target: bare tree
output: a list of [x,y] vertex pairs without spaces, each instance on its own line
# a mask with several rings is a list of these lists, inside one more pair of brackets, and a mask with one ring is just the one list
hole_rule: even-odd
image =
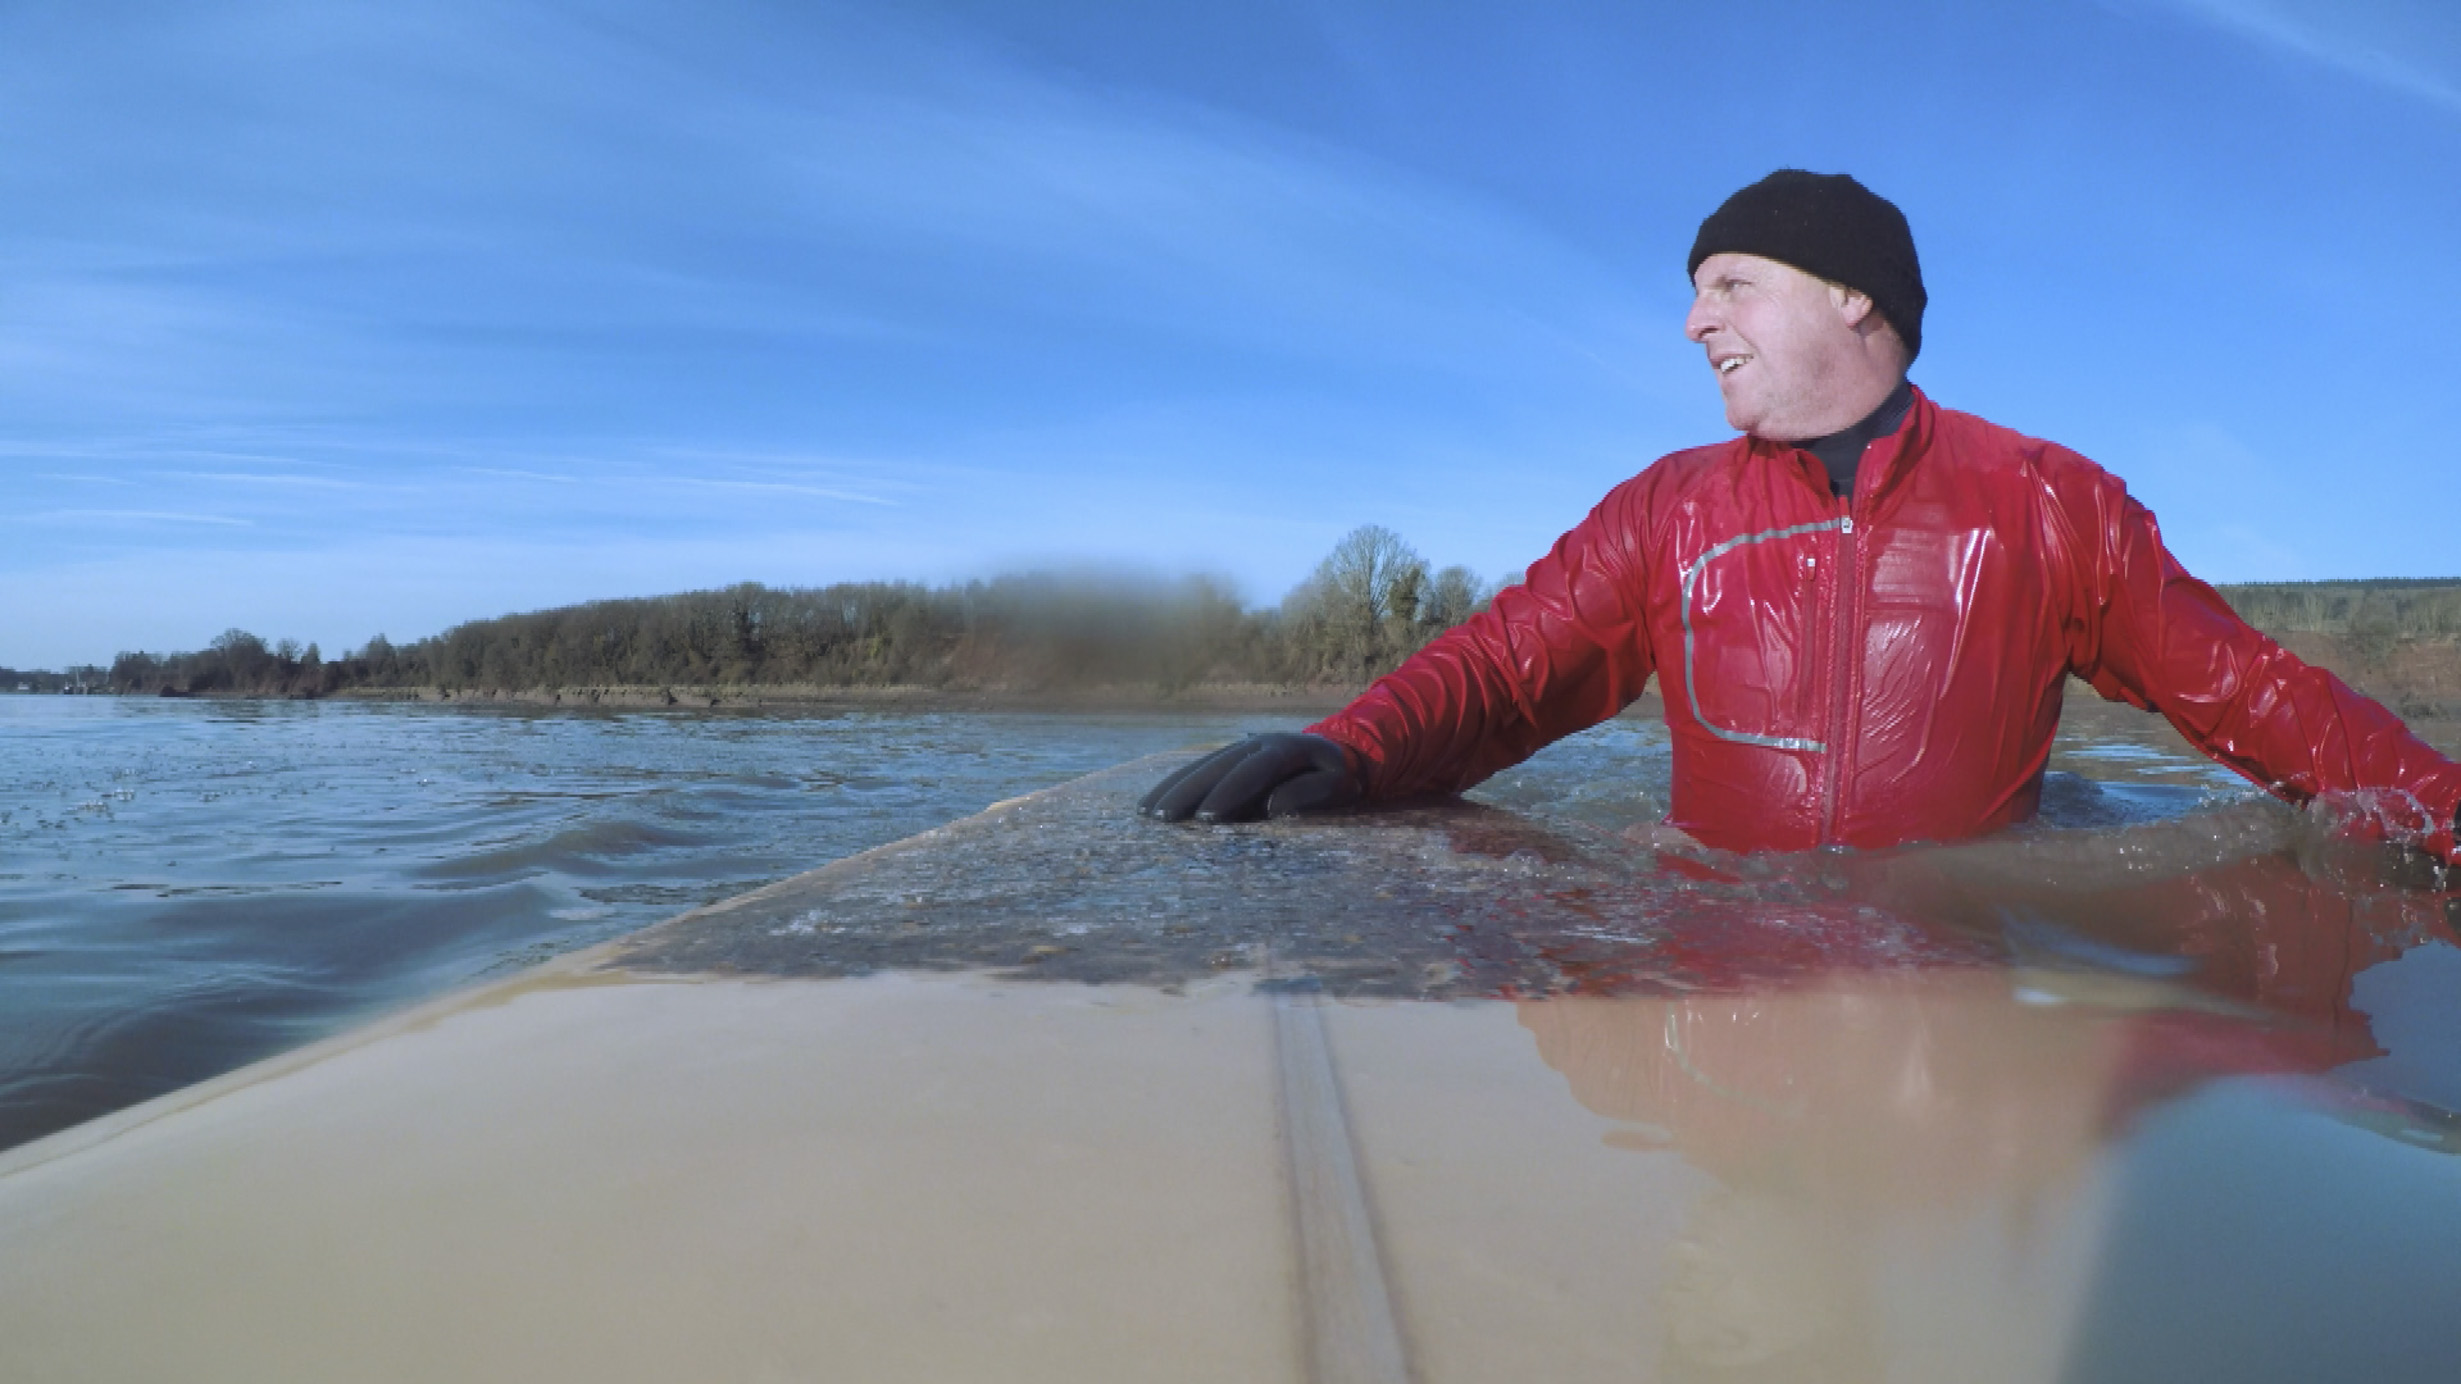
[[1490,595],[1472,572],[1461,565],[1451,565],[1436,573],[1417,612],[1417,622],[1426,636],[1430,637],[1463,622],[1485,604]]
[[1338,542],[1308,581],[1293,593],[1285,608],[1304,659],[1317,671],[1347,678],[1369,678],[1416,645],[1414,624],[1427,580],[1426,561],[1395,532],[1375,524],[1356,528]]

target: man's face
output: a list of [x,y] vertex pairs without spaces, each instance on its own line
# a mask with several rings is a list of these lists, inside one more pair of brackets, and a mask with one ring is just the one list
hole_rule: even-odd
[[1852,363],[1859,341],[1845,309],[1850,295],[1823,280],[1782,263],[1748,254],[1720,253],[1704,260],[1694,275],[1696,298],[1685,324],[1686,337],[1703,345],[1723,396],[1727,421],[1736,429],[1775,441],[1803,441],[1853,425],[1858,416],[1838,417],[1840,410],[1854,411]]

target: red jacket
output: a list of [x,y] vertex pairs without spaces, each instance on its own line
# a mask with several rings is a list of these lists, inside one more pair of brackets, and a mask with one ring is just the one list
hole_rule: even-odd
[[2154,519],[2115,478],[2076,453],[1937,406],[1918,391],[1904,426],[1866,452],[1850,503],[1836,499],[1810,452],[1749,437],[1670,455],[1615,490],[1487,611],[1441,637],[1314,730],[1358,755],[1373,799],[1459,790],[1621,710],[1659,673],[1674,750],[1672,824],[1713,848],[1783,851],[1968,837],[2034,814],[2069,672],[2111,698],[2158,710],[2203,751],[2288,801],[2371,790],[2356,801],[2380,829],[2452,858],[2461,768],[2419,741],[2388,711],[2249,627],[2163,548]]

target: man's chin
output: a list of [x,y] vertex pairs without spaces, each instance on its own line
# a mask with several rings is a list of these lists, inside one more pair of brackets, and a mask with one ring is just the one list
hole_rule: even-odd
[[1739,433],[1746,434],[1760,440],[1785,445],[1796,445],[1814,434],[1806,434],[1780,420],[1773,420],[1763,412],[1730,407],[1725,411],[1728,425]]
[[1738,432],[1757,434],[1758,426],[1766,422],[1766,410],[1755,406],[1747,391],[1736,391],[1733,381],[1721,379],[1720,384],[1721,399],[1727,424]]

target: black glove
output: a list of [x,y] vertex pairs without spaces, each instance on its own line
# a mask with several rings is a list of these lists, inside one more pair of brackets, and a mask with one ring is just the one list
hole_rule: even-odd
[[1308,734],[1276,733],[1252,736],[1189,764],[1167,777],[1139,802],[1140,813],[1173,823],[1191,817],[1208,824],[1251,820],[1261,815],[1277,817],[1346,806],[1361,797],[1365,787],[1351,771],[1344,748],[1327,738]]

